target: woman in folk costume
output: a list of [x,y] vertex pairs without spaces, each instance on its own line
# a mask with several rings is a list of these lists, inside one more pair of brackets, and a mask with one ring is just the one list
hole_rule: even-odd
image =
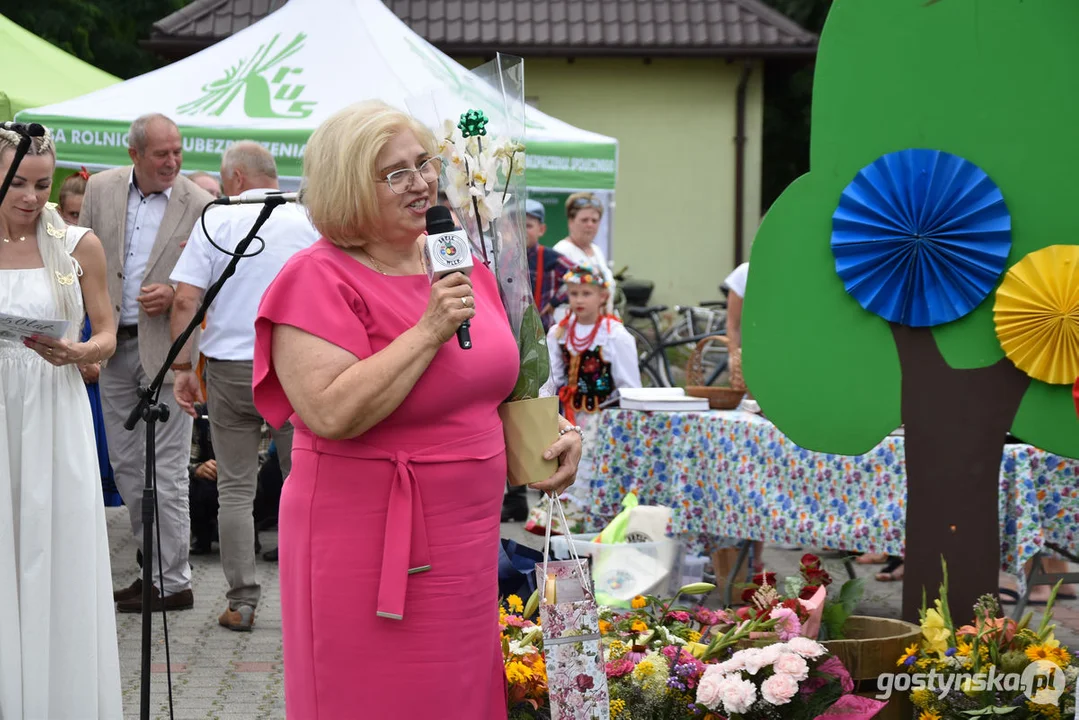
[[590,264],[582,264],[564,275],[571,312],[549,331],[548,336],[552,380],[558,387],[558,395],[564,408],[565,417],[576,425],[587,426],[592,418],[619,388],[641,386],[636,342],[619,320],[606,312],[611,282]]

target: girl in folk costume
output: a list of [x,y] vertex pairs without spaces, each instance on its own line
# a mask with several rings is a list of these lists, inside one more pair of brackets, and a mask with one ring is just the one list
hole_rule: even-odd
[[[641,386],[636,341],[616,318],[606,313],[611,283],[591,265],[583,264],[564,274],[571,313],[550,329],[547,339],[551,368],[551,385],[555,386],[563,408],[563,416],[572,423],[587,428],[594,417],[620,388]],[[571,532],[584,532],[590,529],[587,519],[590,509],[587,496],[592,465],[587,444],[579,467],[577,484],[561,496]],[[548,522],[553,522],[552,534],[563,534],[566,530],[557,519],[548,518],[542,503],[532,508],[525,526],[526,531],[543,535]]]
[[641,386],[636,342],[618,319],[606,313],[610,286],[604,275],[590,265],[582,264],[564,275],[571,312],[549,331],[548,336],[552,380],[559,386],[558,394],[568,421],[587,427],[592,418],[619,388]]

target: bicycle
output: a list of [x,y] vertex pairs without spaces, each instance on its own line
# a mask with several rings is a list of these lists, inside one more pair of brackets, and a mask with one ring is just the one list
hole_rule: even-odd
[[[659,338],[659,343],[654,345],[639,328],[629,324],[624,325],[637,343],[639,365],[643,387],[674,387],[680,381],[684,382],[684,362],[678,363],[679,356],[685,355],[686,361],[701,340],[710,336],[725,334],[725,314],[726,300],[703,301],[699,306],[675,306],[674,311],[681,316],[680,320],[665,333],[661,331],[662,313],[668,310],[668,306],[626,307],[630,318],[649,320],[654,338]],[[709,345],[702,354],[702,368],[706,385],[716,384],[728,367],[728,355],[726,345]],[[675,351],[676,362],[673,366],[667,351]]]

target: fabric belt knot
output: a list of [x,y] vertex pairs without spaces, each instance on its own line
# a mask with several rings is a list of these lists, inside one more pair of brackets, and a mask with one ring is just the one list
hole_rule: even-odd
[[377,604],[377,616],[399,620],[403,619],[405,597],[408,575],[426,571],[431,569],[427,536],[419,487],[412,465],[412,458],[409,453],[397,452],[392,457],[395,467],[395,475],[390,493],[386,517],[383,554]]

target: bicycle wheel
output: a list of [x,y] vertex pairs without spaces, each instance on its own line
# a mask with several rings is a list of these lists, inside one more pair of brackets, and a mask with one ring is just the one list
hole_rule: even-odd
[[[707,308],[694,307],[688,309],[691,317],[687,317],[685,308],[681,313],[679,321],[663,334],[661,344],[665,349],[672,376],[670,379],[672,384],[685,385],[685,368],[701,337],[708,335],[726,334],[726,313],[722,310],[714,310]],[[706,378],[711,376],[715,368],[726,365],[726,349],[716,344],[710,344],[702,355],[702,370]]]
[[662,366],[653,354],[653,345],[639,330],[633,327],[624,325],[625,328],[634,339],[636,343],[638,360],[642,383],[646,387],[669,387],[669,383],[665,383],[662,370],[657,370],[657,366]]

